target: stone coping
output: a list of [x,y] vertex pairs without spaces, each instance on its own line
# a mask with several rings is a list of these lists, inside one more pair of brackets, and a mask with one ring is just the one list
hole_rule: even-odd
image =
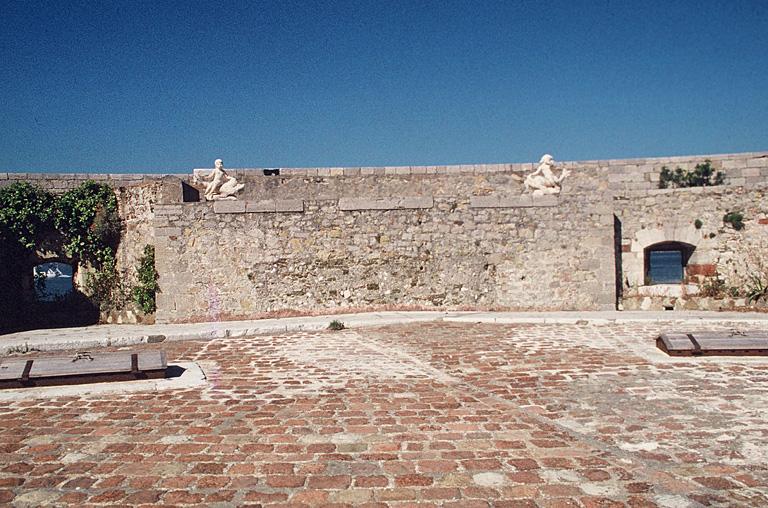
[[[627,197],[637,197],[658,196],[686,194],[716,194],[726,192],[733,192],[735,188],[739,188],[740,186],[729,185],[727,184],[720,185],[693,187],[675,188],[636,190],[614,191],[614,199],[619,199]],[[747,191],[768,190],[768,182],[761,182],[756,184],[741,188]]]
[[751,328],[768,329],[768,313],[717,312],[709,311],[570,311],[548,312],[418,311],[385,311],[363,313],[237,321],[178,324],[132,325],[97,325],[86,327],[36,330],[0,335],[0,355],[18,354],[26,352],[67,350],[122,346],[180,340],[206,340],[301,331],[317,331],[327,329],[332,319],[341,321],[349,328],[358,328],[435,321],[511,324],[574,324],[597,325],[644,322],[669,322],[690,327],[712,322],[725,323]]
[[[389,166],[367,167],[356,166],[350,167],[294,168],[226,168],[230,172],[260,173],[265,169],[280,169],[280,175],[324,176],[440,174],[468,173],[473,174],[495,172],[520,171],[530,171],[536,166],[536,162],[524,163],[500,163],[478,164]],[[724,154],[712,154],[638,158],[568,161],[558,161],[558,165],[571,168],[585,166],[603,167],[637,165],[683,164],[687,162],[701,162],[707,159],[714,161],[735,160],[744,160],[744,167],[764,167],[762,159],[768,159],[768,151]],[[157,178],[165,176],[174,176],[184,179],[189,179],[194,171],[211,171],[212,168],[196,168],[188,173],[107,173],[58,172],[55,173],[35,172],[0,172],[0,180],[15,179],[54,179],[137,180]]]

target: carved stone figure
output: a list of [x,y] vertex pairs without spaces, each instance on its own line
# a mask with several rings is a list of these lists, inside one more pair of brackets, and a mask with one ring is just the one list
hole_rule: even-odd
[[216,159],[213,170],[207,175],[200,175],[195,173],[193,179],[194,183],[207,182],[205,190],[204,196],[207,201],[222,200],[232,200],[237,199],[235,195],[244,188],[244,184],[239,184],[233,176],[228,175],[224,169],[222,159]]
[[556,168],[554,159],[550,154],[544,154],[541,159],[539,165],[536,170],[527,176],[524,181],[524,186],[526,190],[532,190],[534,196],[549,194],[558,194],[561,190],[561,183],[571,172],[565,167],[558,177],[554,171]]

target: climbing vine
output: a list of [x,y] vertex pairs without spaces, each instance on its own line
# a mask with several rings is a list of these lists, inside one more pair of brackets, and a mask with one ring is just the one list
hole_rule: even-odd
[[42,241],[43,237],[52,231],[54,227],[53,223],[55,198],[51,193],[25,182],[20,182],[0,189],[0,238],[8,246],[19,247],[23,249],[32,249]]
[[64,235],[65,241],[64,247],[68,255],[98,266],[109,262],[110,256],[114,257],[114,250],[119,239],[122,226],[118,212],[117,200],[112,189],[108,185],[87,181],[80,186],[63,194],[58,200],[54,220],[56,228]]
[[86,278],[86,288],[91,295],[91,299],[104,311],[119,307],[124,301],[122,284],[116,269],[115,253],[122,228],[116,196],[110,186],[89,180],[58,197],[45,190],[25,182],[18,182],[0,189],[0,236],[6,253],[4,262],[33,252],[52,242],[59,244],[65,253],[76,262],[90,265],[94,271]]
[[154,313],[156,309],[156,293],[160,290],[157,281],[159,276],[155,266],[155,248],[149,244],[144,247],[143,255],[140,259],[137,267],[138,283],[133,289],[132,294],[135,303],[141,308],[144,313],[149,314]]

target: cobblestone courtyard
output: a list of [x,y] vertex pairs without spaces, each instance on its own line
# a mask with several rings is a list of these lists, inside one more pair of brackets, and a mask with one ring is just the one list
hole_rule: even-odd
[[675,328],[654,323],[626,325],[495,325],[440,323],[156,344],[131,349],[165,348],[170,361],[198,361],[210,379],[207,387],[182,390],[0,402],[0,503],[20,506],[59,505],[95,505],[316,506],[320,505],[421,506],[767,506],[768,494],[768,358],[671,359],[655,349],[654,339],[660,331]]

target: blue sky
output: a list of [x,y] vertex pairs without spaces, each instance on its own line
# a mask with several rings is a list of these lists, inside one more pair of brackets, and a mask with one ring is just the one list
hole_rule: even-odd
[[282,167],[484,163],[534,161],[547,151],[560,161],[768,150],[768,1],[503,1],[356,1],[194,2],[0,1],[0,171],[188,171],[194,167],[210,167],[215,158],[223,157],[226,167]]

